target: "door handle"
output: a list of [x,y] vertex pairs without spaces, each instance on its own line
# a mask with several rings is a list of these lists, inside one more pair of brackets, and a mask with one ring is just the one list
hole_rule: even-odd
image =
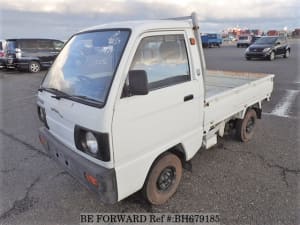
[[188,95],[184,97],[184,102],[191,100],[195,97],[191,94],[192,95]]

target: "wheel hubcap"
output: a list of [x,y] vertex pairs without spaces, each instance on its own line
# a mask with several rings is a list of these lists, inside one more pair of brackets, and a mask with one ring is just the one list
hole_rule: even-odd
[[251,133],[254,127],[255,122],[254,119],[255,118],[251,118],[247,123],[246,127],[246,131],[247,133]]
[[289,57],[289,51],[286,51],[286,57]]
[[35,64],[31,64],[31,71],[35,72],[39,71],[39,65],[34,63]]
[[163,170],[158,178],[157,183],[157,188],[162,191],[165,191],[171,187],[174,182],[176,177],[176,171],[174,167],[168,167]]

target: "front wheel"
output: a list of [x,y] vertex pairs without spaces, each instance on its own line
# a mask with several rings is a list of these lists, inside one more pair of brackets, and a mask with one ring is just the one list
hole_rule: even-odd
[[182,164],[179,158],[175,155],[171,153],[161,155],[154,163],[149,173],[145,183],[142,191],[144,196],[148,202],[154,205],[160,205],[165,203],[176,191],[181,179],[182,173]]
[[270,54],[269,59],[271,61],[273,61],[275,58],[275,54],[273,50]]
[[239,119],[236,124],[236,135],[239,140],[243,142],[247,142],[251,140],[253,136],[255,128],[257,117],[256,111],[253,109],[251,109],[247,111],[245,116],[244,119]]
[[287,49],[284,55],[284,58],[288,58],[290,55],[290,51]]
[[247,56],[246,59],[247,60],[251,60],[251,57]]
[[41,68],[39,63],[36,61],[31,61],[29,64],[29,72],[34,73],[35,73],[39,72]]

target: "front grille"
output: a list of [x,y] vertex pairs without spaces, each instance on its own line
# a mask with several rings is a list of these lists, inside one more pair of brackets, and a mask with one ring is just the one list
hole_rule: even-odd
[[262,48],[250,48],[250,52],[263,52],[264,49]]

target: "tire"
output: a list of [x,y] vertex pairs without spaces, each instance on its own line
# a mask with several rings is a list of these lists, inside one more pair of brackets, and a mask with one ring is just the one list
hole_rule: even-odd
[[251,60],[251,57],[246,57],[246,60]]
[[272,61],[275,59],[275,53],[276,52],[272,51],[269,57],[269,60]]
[[28,68],[29,72],[34,73],[36,73],[40,71],[41,70],[41,66],[40,66],[39,62],[35,61],[31,61],[29,64]]
[[284,55],[284,58],[289,58],[290,54],[290,50],[288,49],[287,49]]
[[237,48],[241,47],[239,46],[241,45],[237,44]]
[[253,136],[255,129],[256,122],[257,118],[257,114],[255,110],[253,109],[251,109],[246,112],[244,119],[241,119],[237,120],[236,127],[236,135],[238,139],[239,140],[243,142],[247,142],[251,140]]
[[159,157],[154,163],[148,175],[142,190],[143,195],[148,202],[154,205],[160,205],[165,203],[176,191],[181,179],[182,173],[182,164],[179,158],[175,155],[171,153],[166,153]]

